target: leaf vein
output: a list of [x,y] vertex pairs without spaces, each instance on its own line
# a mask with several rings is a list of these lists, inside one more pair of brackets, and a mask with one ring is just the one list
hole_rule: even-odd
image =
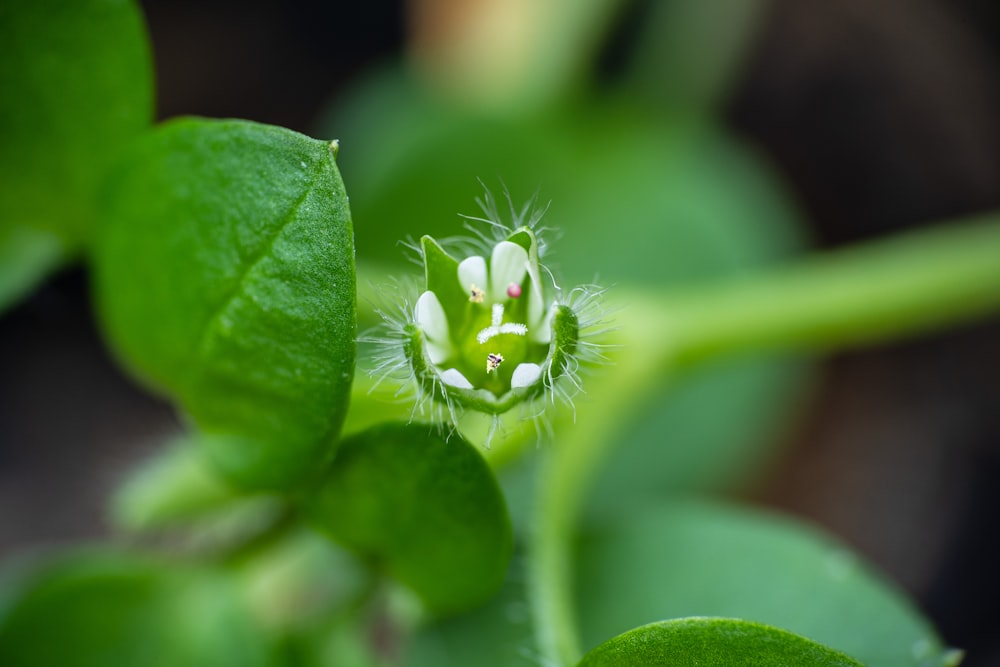
[[317,164],[313,177],[296,201],[292,204],[287,213],[262,245],[261,249],[256,255],[246,262],[245,268],[235,282],[233,287],[217,306],[213,307],[201,328],[201,333],[194,351],[194,357],[198,356],[204,351],[214,324],[244,290],[246,280],[253,270],[263,261],[271,255],[275,244],[285,230],[295,219],[302,206],[317,183],[322,172],[323,161],[319,160]]

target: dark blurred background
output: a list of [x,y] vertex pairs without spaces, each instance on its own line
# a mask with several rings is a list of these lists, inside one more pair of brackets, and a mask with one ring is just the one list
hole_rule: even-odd
[[[1000,6],[992,0],[775,0],[770,6],[725,102],[725,123],[771,159],[804,210],[816,245],[828,249],[1000,205]],[[1000,491],[1000,317],[979,324],[887,346],[838,354],[823,362],[821,381],[807,416],[791,436],[781,461],[747,492],[750,500],[812,519],[843,538],[909,592],[936,623],[949,643],[969,650],[968,666],[1000,664],[1000,588],[997,519]],[[105,498],[114,481],[178,425],[170,408],[138,390],[114,365],[95,328],[84,270],[70,267],[0,319],[0,557],[28,546],[60,544],[105,535]],[[413,31],[413,13],[405,3],[176,1],[144,3],[156,60],[159,117],[187,114],[242,117],[313,133],[322,110],[370,68],[398,58]],[[611,38],[602,45],[598,62],[611,78],[650,1],[634,3],[617,17]]]

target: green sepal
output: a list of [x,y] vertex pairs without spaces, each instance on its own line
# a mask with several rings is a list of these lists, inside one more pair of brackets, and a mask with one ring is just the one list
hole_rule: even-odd
[[460,322],[465,317],[470,306],[469,299],[469,294],[465,292],[458,279],[458,268],[459,262],[445,251],[436,240],[429,236],[422,236],[421,241],[421,247],[425,268],[425,279],[426,289],[435,293],[441,304],[450,325]]
[[694,667],[698,665],[712,665],[716,667],[756,667],[764,665],[778,665],[820,667],[862,667],[860,663],[844,654],[788,631],[761,624],[735,619],[696,617],[659,622],[628,631],[594,648],[578,663],[578,667]]

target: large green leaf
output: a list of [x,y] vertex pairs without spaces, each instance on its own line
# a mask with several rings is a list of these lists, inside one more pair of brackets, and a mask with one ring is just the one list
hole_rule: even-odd
[[64,556],[30,575],[0,620],[0,664],[23,667],[159,667],[167,665],[197,665],[205,667],[250,667],[272,665],[270,644],[252,620],[232,582],[221,574],[203,570],[172,569],[142,558],[114,553],[93,552]]
[[512,547],[511,528],[504,500],[491,470],[477,450],[456,434],[445,440],[431,425],[385,424],[345,440],[320,489],[305,498],[305,508],[317,526],[350,549],[375,562],[413,590],[437,614],[463,610],[484,602],[500,588],[510,559]]
[[954,663],[955,654],[945,650],[929,624],[889,585],[877,577],[849,551],[826,536],[788,520],[744,510],[695,503],[648,509],[618,520],[581,541],[577,571],[577,592],[584,643],[591,647],[632,627],[661,620],[697,615],[739,618],[781,627],[841,651],[872,667],[927,667]]
[[140,376],[175,399],[202,429],[209,456],[231,479],[250,487],[287,487],[295,484],[330,459],[345,412],[354,367],[356,316],[352,229],[346,194],[329,145],[288,130],[246,122],[185,119],[166,124],[140,141],[115,172],[96,255],[96,290],[104,326],[119,355]]
[[125,145],[151,124],[153,108],[151,56],[143,20],[135,3],[129,0],[8,0],[0,5],[0,183],[0,310],[32,287],[48,270],[89,242],[97,216],[97,193],[107,171]]
[[861,667],[859,663],[845,655],[802,637],[773,627],[734,619],[708,618],[688,618],[651,624],[626,632],[598,646],[584,657],[578,667],[697,667],[704,664],[719,667],[760,667],[768,665],[783,665],[789,667]]

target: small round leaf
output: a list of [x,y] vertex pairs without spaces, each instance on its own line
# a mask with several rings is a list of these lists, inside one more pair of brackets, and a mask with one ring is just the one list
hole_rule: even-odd
[[380,425],[344,441],[333,465],[321,487],[306,499],[306,509],[317,526],[348,548],[384,567],[390,574],[416,592],[431,611],[441,614],[460,611],[480,604],[497,592],[503,581],[512,551],[511,527],[504,499],[493,473],[477,450],[456,434],[446,439],[426,425]]
[[717,618],[685,618],[651,624],[631,630],[600,645],[585,656],[578,667],[697,667],[704,664],[719,667],[757,667],[769,665],[783,665],[789,667],[862,667],[859,663],[845,655],[798,635],[773,627],[741,620]]

